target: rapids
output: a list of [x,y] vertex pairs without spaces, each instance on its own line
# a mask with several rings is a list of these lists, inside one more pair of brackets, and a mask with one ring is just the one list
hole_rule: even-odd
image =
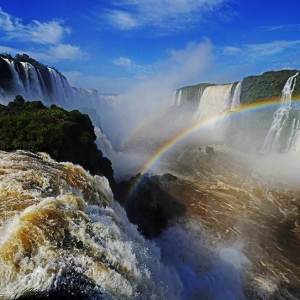
[[293,292],[300,284],[300,263],[297,255],[300,244],[298,189],[299,180],[283,181],[292,169],[288,164],[285,169],[271,168],[265,158],[251,157],[220,145],[214,146],[214,153],[208,154],[196,147],[184,146],[175,149],[159,163],[161,172],[170,172],[178,177],[177,181],[169,183],[169,193],[187,208],[186,216],[178,220],[160,236],[152,241],[145,240],[128,220],[124,211],[115,200],[105,177],[92,176],[79,166],[68,163],[57,163],[44,153],[34,154],[22,150],[12,153],[0,152],[0,197],[1,201],[0,220],[0,261],[1,271],[0,281],[1,295],[5,299],[29,289],[44,291],[46,295],[56,291],[60,293],[79,293],[87,299],[212,299],[216,300],[255,299],[270,299],[279,295],[288,297],[283,299],[293,299]]
[[92,176],[81,167],[70,163],[57,163],[44,153],[34,154],[21,151],[10,153],[0,151],[0,267],[0,296],[5,299],[29,289],[43,291],[47,294],[55,291],[84,295],[86,299],[178,299],[182,289],[182,285],[176,272],[161,263],[159,248],[144,239],[127,219],[124,211],[114,199],[106,177]]
[[[188,219],[197,220],[197,231],[193,224],[194,234],[198,237],[200,246],[210,245],[210,249],[219,249],[220,254],[225,251],[228,255],[228,259],[238,272],[244,283],[240,284],[237,276],[234,280],[223,279],[226,283],[226,292],[230,291],[234,282],[235,289],[243,285],[246,299],[299,299],[300,275],[300,262],[299,258],[300,240],[300,205],[299,201],[300,187],[300,181],[297,175],[300,165],[296,153],[282,155],[276,154],[268,156],[256,155],[248,155],[229,148],[224,145],[214,145],[214,151],[211,155],[196,147],[192,146],[174,150],[164,161],[160,163],[161,173],[169,172],[178,177],[177,181],[169,183],[169,190],[172,196],[180,203],[185,205]],[[220,275],[223,269],[219,264],[213,282],[214,292],[208,291],[208,283],[204,287],[201,278],[207,273],[211,275],[213,267],[207,270],[202,263],[201,274],[197,280],[204,297],[199,299],[244,299],[237,293],[224,298],[219,293],[223,286],[217,283],[216,274]],[[202,252],[206,262],[210,261],[212,257]],[[220,259],[215,257],[214,263]],[[205,242],[201,239],[205,236]]]

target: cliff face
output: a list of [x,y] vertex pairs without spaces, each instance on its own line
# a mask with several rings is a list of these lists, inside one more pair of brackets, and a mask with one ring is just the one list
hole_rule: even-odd
[[0,103],[8,103],[17,94],[21,95],[28,100],[40,100],[48,104],[54,103],[67,108],[73,108],[82,106],[82,103],[88,102],[91,107],[97,106],[100,96],[96,90],[91,90],[75,88],[71,87],[66,78],[57,70],[39,63],[25,54],[21,55],[16,55],[14,58],[9,55],[0,54]]
[[183,88],[177,90],[175,94],[176,101],[175,105],[177,106],[181,106],[182,105],[187,106],[192,110],[196,110],[199,104],[199,102],[205,88],[211,86],[215,85],[214,84],[204,83],[200,83],[198,84],[189,86],[181,87]]
[[[259,102],[268,100],[272,100],[279,101],[281,97],[283,87],[286,82],[288,78],[294,75],[300,71],[294,70],[282,70],[280,71],[274,71],[266,72],[261,75],[255,76],[249,76],[243,79],[242,84],[241,98],[240,100],[242,104],[254,102]],[[300,85],[296,83],[293,95],[293,99],[297,99],[300,98]]]
[[[277,101],[281,100],[282,90],[288,78],[300,71],[296,70],[281,70],[279,71],[272,71],[266,72],[261,75],[245,77],[241,82],[241,89],[239,97],[240,104],[246,104],[272,100]],[[177,90],[175,94],[174,106],[184,106],[188,109],[195,111],[199,105],[206,88],[211,87],[218,87],[218,85],[207,83],[198,83],[200,84],[183,87]],[[293,94],[293,99],[300,99],[300,84],[296,84]],[[238,83],[232,83],[231,91],[232,97]]]

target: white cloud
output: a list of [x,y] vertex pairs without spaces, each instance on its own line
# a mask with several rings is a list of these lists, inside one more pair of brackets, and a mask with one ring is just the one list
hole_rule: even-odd
[[224,53],[230,55],[235,55],[243,50],[240,50],[242,49],[236,47],[230,46],[225,46],[224,49]]
[[0,45],[0,53],[8,53],[12,55],[27,53],[31,57],[47,65],[50,63],[56,62],[64,60],[85,60],[87,57],[85,53],[81,51],[79,47],[70,45],[62,45],[52,46],[50,48],[40,49],[35,49],[27,50],[20,48],[13,48]]
[[19,26],[19,19],[12,20],[13,18],[13,17],[6,13],[0,8],[0,28],[5,31],[12,31],[16,28],[15,27]]
[[0,7],[0,28],[5,39],[17,39],[23,41],[28,41],[33,42],[39,44],[56,44],[60,43],[64,36],[71,33],[71,29],[68,27],[63,27],[61,21],[49,21],[44,23],[34,20],[26,25],[22,24],[22,20],[14,17],[4,12]]
[[5,46],[0,46],[0,51],[10,53],[10,54],[25,53],[37,60],[47,63],[51,63],[63,60],[87,59],[85,53],[81,50],[79,46],[67,44],[63,44],[62,41],[66,35],[71,34],[71,28],[62,26],[62,21],[56,21],[40,22],[36,20],[33,20],[27,24],[23,24],[21,19],[16,18],[5,12],[0,8],[0,38],[6,42],[10,40],[17,40],[19,43],[18,49]]
[[21,52],[16,49],[9,47],[5,46],[1,46],[0,44],[0,53],[5,53],[16,54]]
[[137,26],[137,21],[133,16],[128,13],[120,11],[111,11],[107,16],[108,20],[115,26],[123,30],[126,30],[131,29],[136,26]]
[[268,31],[283,30],[300,30],[300,24],[282,24],[284,25],[279,25],[267,26],[263,27],[264,29]]
[[217,10],[220,6],[229,0],[146,0],[142,1],[136,0],[124,0],[122,1],[114,1],[113,3],[117,9],[110,9],[106,16],[110,24],[122,30],[127,30],[146,26],[162,28],[172,31],[185,28],[187,26],[194,26],[209,12]]
[[114,60],[114,64],[118,66],[130,67],[132,66],[132,62],[130,58],[119,57],[118,59]]
[[248,44],[244,45],[244,49],[250,54],[253,56],[267,56],[280,53],[281,52],[285,50],[299,46],[300,46],[300,40],[289,41],[285,41],[284,40],[280,41],[275,41],[267,43],[255,44]]
[[124,57],[120,57],[113,62],[122,67],[131,68],[136,66],[139,77],[128,78],[120,77],[112,79],[107,77],[93,76],[87,76],[79,72],[62,72],[73,86],[87,88],[94,88],[103,93],[109,92],[122,93],[130,90],[129,94],[145,95],[145,97],[156,97],[160,98],[164,94],[168,94],[178,87],[195,82],[201,81],[201,76],[210,68],[213,58],[212,51],[213,47],[210,40],[206,39],[200,42],[188,44],[185,48],[178,50],[169,50],[169,55],[166,60],[158,62],[152,66],[139,66],[135,64],[128,58]]
[[241,45],[240,46],[239,48],[230,46],[227,46],[223,48],[223,53],[227,55],[239,55],[243,57],[256,57],[254,58],[270,56],[281,53],[287,50],[294,49],[298,47],[300,48],[300,40],[296,40],[292,41],[280,40],[282,41],[274,41],[266,43],[249,44],[245,44]]
[[124,57],[119,57],[113,61],[113,64],[124,69],[122,70],[125,71],[130,72],[130,73],[135,75],[136,79],[138,80],[147,76],[153,72],[152,67],[151,65],[142,65],[144,66],[134,63],[130,58]]
[[80,47],[67,44],[60,44],[56,46],[51,46],[48,52],[50,56],[51,55],[52,55],[58,60],[72,60],[79,59],[77,60],[86,59],[86,55],[80,50]]

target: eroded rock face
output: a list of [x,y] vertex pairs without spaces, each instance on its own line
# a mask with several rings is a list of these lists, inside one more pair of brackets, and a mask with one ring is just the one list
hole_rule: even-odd
[[183,205],[178,203],[173,196],[170,195],[169,190],[169,184],[177,180],[177,177],[171,174],[165,174],[161,176],[150,176],[146,174],[142,176],[139,174],[127,181],[120,182],[118,185],[118,190],[117,199],[125,199],[122,203],[124,206],[130,221],[138,226],[139,231],[147,238],[153,238],[159,235],[172,221],[177,219],[185,214],[185,209]]

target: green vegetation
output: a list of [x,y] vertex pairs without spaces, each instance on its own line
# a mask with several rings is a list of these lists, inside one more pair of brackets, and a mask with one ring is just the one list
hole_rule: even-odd
[[[274,71],[266,72],[261,75],[257,76],[249,76],[243,79],[242,84],[241,103],[244,104],[255,102],[259,102],[264,101],[270,99],[279,100],[282,94],[282,90],[288,78],[294,75],[299,71],[295,70],[282,70],[280,71]],[[294,96],[300,96],[300,85],[299,83],[295,85]]]
[[[241,104],[246,104],[255,102],[259,102],[269,100],[279,101],[281,98],[283,88],[288,78],[294,75],[300,71],[294,70],[283,70],[279,71],[272,71],[266,72],[261,75],[245,77],[242,82],[241,100],[240,98]],[[191,109],[195,109],[199,104],[199,94],[207,87],[215,84],[204,83],[200,83],[196,85],[186,86],[181,88],[182,94],[182,99],[181,101],[182,105],[191,107]],[[293,99],[300,99],[300,75],[299,73],[293,95]],[[233,83],[233,91],[237,83],[238,82]],[[177,94],[179,91],[177,89]]]
[[82,114],[79,111],[75,110],[69,112],[52,104],[49,108],[45,107],[41,101],[26,102],[19,94],[15,99],[6,106],[0,104],[0,150],[9,151],[20,149],[36,152],[46,152],[57,161],[69,161],[81,165],[92,172],[96,171],[95,167],[98,153],[97,147],[94,142],[96,138],[93,125],[88,115]]

